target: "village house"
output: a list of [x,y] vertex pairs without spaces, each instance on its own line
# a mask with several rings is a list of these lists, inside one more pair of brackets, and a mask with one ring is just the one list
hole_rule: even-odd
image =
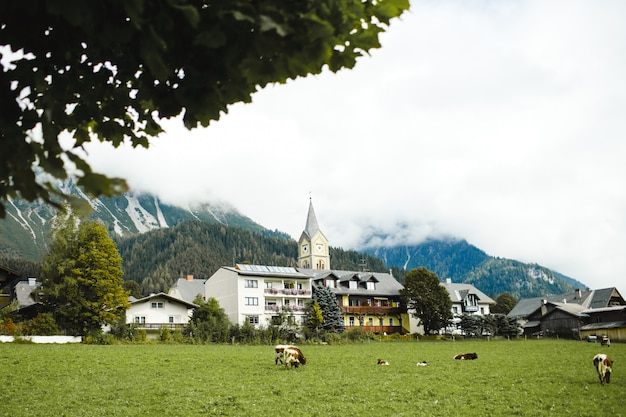
[[130,306],[126,311],[126,323],[136,325],[138,329],[145,330],[149,338],[154,338],[163,327],[173,330],[184,328],[188,323],[194,309],[197,305],[169,295],[161,292],[162,293],[154,294],[138,299],[133,297],[129,297]]
[[[591,334],[607,334],[611,328],[611,333],[620,334],[625,331],[619,328],[626,328],[626,318],[620,315],[621,307],[626,306],[626,302],[615,287],[593,290],[588,289],[584,290],[578,289],[572,292],[564,294],[522,299],[517,304],[506,316],[518,319],[524,330],[524,336],[556,336],[581,338]],[[614,340],[626,340],[621,336]]]

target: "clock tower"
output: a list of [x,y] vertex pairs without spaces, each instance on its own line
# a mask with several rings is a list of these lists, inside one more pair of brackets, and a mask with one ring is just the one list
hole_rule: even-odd
[[311,200],[310,201],[308,214],[305,228],[300,237],[298,244],[298,265],[300,268],[309,269],[330,270],[330,258],[328,241],[319,228],[318,224]]

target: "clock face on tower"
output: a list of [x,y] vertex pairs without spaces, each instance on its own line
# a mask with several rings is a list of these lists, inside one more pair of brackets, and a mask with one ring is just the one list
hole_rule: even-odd
[[308,247],[307,245],[303,245],[302,247],[302,251],[305,253],[308,252]]
[[318,252],[321,252],[323,249],[323,245],[318,243],[316,246]]

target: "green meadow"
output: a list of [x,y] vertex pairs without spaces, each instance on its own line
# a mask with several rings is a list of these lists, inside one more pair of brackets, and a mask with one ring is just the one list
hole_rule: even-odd
[[[188,345],[177,344],[63,345],[0,344],[0,416],[338,416],[626,416],[626,344],[613,343],[609,349],[588,342],[557,340],[492,341],[377,341],[338,345],[300,345],[308,363],[297,369],[287,369],[275,363],[272,346]],[[616,362],[610,385],[601,386],[591,362],[594,354],[606,351]],[[478,360],[458,361],[452,359],[456,353],[477,352]],[[390,366],[375,365],[378,358],[389,360]],[[415,365],[420,361],[429,362],[424,368]]]

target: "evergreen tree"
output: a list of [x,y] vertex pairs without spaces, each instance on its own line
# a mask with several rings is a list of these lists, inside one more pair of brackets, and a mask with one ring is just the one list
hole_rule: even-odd
[[311,330],[315,331],[316,337],[319,337],[319,328],[323,325],[324,319],[322,310],[317,300],[312,300],[307,307],[307,327]]
[[323,319],[322,328],[323,330],[331,332],[343,332],[344,328],[344,322],[338,303],[336,295],[327,287],[319,286],[314,288],[312,298],[314,302],[317,302],[322,312]]
[[221,308],[217,299],[211,297],[205,302],[200,295],[193,302],[199,306],[194,309],[191,319],[185,330],[185,334],[200,342],[207,342],[220,343],[228,341],[229,335],[229,330],[230,322],[223,308]]
[[405,277],[404,288],[399,291],[403,302],[423,327],[425,334],[432,334],[447,326],[452,318],[452,304],[448,292],[441,284],[437,275],[423,267],[409,271]]
[[53,230],[53,240],[42,264],[42,301],[47,310],[52,313],[57,324],[71,334],[84,335],[90,332],[99,332],[103,325],[116,323],[125,313],[128,303],[128,292],[123,289],[123,272],[121,268],[122,260],[115,245],[102,225],[88,221],[80,222],[72,215],[58,221]]

